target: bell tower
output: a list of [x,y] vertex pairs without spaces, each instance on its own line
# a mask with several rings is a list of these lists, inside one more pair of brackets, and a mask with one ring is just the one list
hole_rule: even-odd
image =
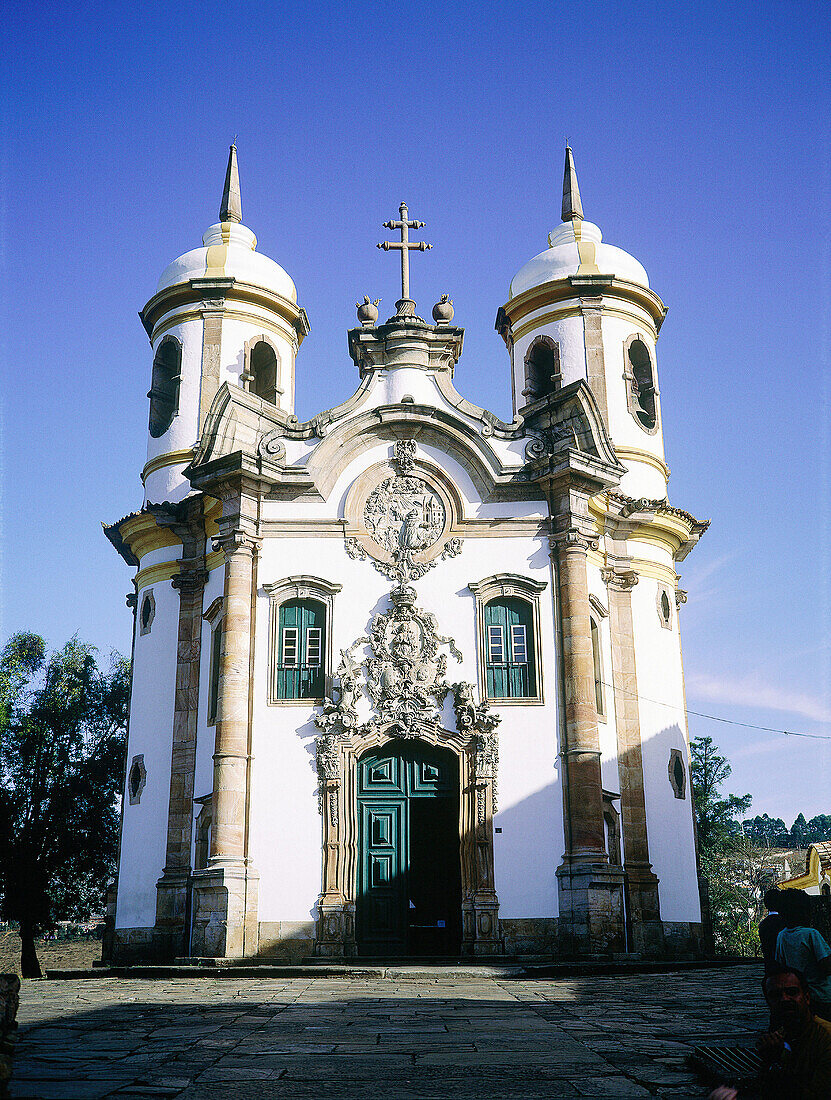
[[155,293],[140,314],[153,350],[147,461],[142,474],[146,502],[179,501],[191,490],[183,471],[192,458],[216,394],[224,384],[247,390],[254,405],[292,416],[294,409],[295,356],[310,327],[304,310],[298,306],[296,286],[281,266],[256,250],[257,238],[242,222],[242,205],[236,145],[231,145],[218,221],[204,232],[202,246],[177,258],[164,270]]
[[634,497],[665,498],[668,471],[665,465],[655,345],[667,309],[650,287],[646,271],[636,259],[619,248],[604,243],[600,229],[584,217],[572,149],[566,147],[561,222],[549,235],[549,248],[528,262],[511,281],[508,301],[498,312],[496,326],[511,353],[514,412],[531,413],[542,398],[582,378],[590,387],[617,455],[628,469],[619,489]]

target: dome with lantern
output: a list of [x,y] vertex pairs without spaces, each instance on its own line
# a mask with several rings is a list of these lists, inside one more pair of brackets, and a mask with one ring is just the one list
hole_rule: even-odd
[[604,243],[600,229],[593,223],[584,220],[572,150],[567,146],[564,179],[562,214],[562,224],[549,235],[549,247],[526,263],[514,277],[510,284],[509,299],[546,284],[576,275],[596,275],[609,276],[648,288],[649,284],[647,273],[639,261],[620,248]]
[[222,202],[219,215],[219,222],[209,227],[203,236],[202,247],[190,250],[170,263],[162,274],[157,287],[157,293],[173,286],[197,278],[232,278],[239,282],[263,288],[277,294],[293,303],[297,303],[297,292],[293,281],[284,269],[272,259],[256,251],[257,240],[255,234],[243,224],[236,145],[231,145]]

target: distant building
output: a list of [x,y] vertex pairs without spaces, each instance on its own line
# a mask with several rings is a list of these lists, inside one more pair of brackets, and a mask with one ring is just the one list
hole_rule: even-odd
[[777,882],[777,889],[796,889],[805,891],[808,895],[818,895],[831,896],[831,840],[810,845],[803,855],[804,871],[794,874]]
[[141,315],[153,349],[144,504],[106,532],[135,573],[132,701],[114,939],[115,958],[357,956],[641,953],[655,955],[696,951],[701,933],[680,638],[677,565],[694,546],[707,525],[669,503],[655,345],[666,310],[637,259],[603,242],[599,228],[584,220],[571,153],[567,149],[562,218],[545,249],[516,274],[496,319],[513,387],[514,419],[507,423],[461,396],[453,383],[464,335],[445,296],[422,321],[409,292],[410,231],[420,229],[403,204],[384,249],[401,252],[402,294],[390,319],[379,325],[377,304],[365,298],[347,342],[360,385],[344,403],[300,423],[294,414],[295,358],[309,325],[290,276],[256,249],[255,235],[242,225],[236,151],[232,148],[220,216],[198,247],[171,263]]

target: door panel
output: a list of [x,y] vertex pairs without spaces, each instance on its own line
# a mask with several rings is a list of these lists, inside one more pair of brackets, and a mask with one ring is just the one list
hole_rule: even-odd
[[361,954],[418,955],[457,955],[461,944],[461,892],[458,763],[453,753],[416,742],[391,742],[382,752],[371,754],[358,762],[359,853],[359,880],[357,884],[357,940]]
[[402,871],[404,802],[381,802],[361,804],[360,833],[362,903],[358,908],[358,938],[366,945],[377,951],[397,951],[405,940],[404,905],[405,880]]

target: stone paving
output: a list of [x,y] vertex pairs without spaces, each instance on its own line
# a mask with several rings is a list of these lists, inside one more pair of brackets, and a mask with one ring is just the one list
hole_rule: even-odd
[[456,976],[383,978],[186,978],[163,980],[113,978],[24,982],[12,1097],[45,1100],[95,1100],[99,1098],[203,1100],[297,1098],[503,1098],[706,1096],[707,1092],[685,1066],[684,1055],[698,1042],[749,1042],[765,1021],[759,987],[758,965],[688,972],[556,979]]

